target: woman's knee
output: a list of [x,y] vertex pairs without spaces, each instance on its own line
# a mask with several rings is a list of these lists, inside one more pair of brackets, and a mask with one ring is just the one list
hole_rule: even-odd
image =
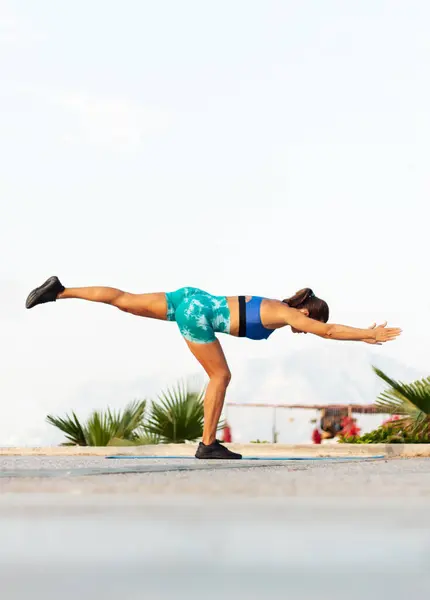
[[216,383],[221,386],[227,388],[230,383],[231,379],[231,374],[230,370],[226,370],[219,373],[212,375],[210,379],[215,383]]

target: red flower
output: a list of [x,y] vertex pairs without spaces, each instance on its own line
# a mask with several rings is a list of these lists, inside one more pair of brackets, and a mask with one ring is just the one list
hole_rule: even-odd
[[312,434],[312,440],[314,444],[321,444],[322,438],[320,431],[319,432],[318,428],[315,428]]
[[345,437],[355,437],[359,435],[361,430],[356,423],[356,419],[349,417],[344,417],[341,421],[342,429],[341,434]]

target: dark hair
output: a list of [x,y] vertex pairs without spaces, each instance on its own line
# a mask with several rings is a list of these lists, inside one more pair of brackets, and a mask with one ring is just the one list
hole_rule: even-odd
[[300,309],[305,308],[309,311],[309,317],[316,320],[326,323],[329,318],[329,308],[326,302],[316,296],[311,288],[305,288],[300,290],[293,296],[282,301],[292,308]]

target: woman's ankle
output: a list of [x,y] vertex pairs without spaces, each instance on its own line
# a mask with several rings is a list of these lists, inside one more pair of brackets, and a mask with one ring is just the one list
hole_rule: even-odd
[[216,437],[214,436],[203,436],[202,439],[202,443],[206,446],[208,446],[212,444],[216,441]]

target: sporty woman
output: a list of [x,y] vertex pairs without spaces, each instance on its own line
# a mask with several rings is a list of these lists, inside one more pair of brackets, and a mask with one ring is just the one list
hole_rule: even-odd
[[328,323],[329,311],[327,303],[316,296],[310,288],[301,289],[292,297],[282,301],[254,296],[214,296],[198,288],[186,287],[170,292],[135,294],[108,287],[65,288],[55,275],[30,293],[26,302],[26,308],[30,309],[37,305],[62,299],[78,299],[108,304],[138,316],[176,322],[189,348],[209,376],[209,380],[204,401],[204,427],[202,439],[195,456],[201,459],[241,459],[241,455],[232,452],[220,444],[216,437],[217,426],[221,415],[225,396],[231,377],[230,371],[221,346],[215,334],[222,333],[258,340],[266,339],[277,329],[289,326],[293,333],[310,333],[327,339],[360,341],[372,344],[379,344],[395,339],[402,331],[398,328],[387,328],[385,324],[364,329]]

